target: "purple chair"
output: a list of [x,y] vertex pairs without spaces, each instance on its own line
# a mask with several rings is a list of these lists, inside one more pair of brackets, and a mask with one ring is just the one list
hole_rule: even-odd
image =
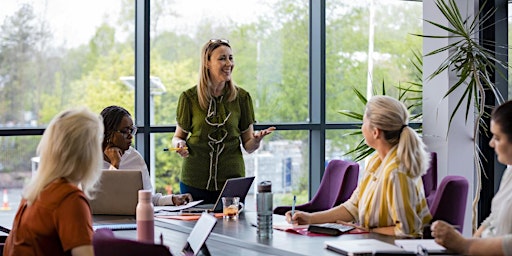
[[[328,164],[317,192],[313,198],[308,202],[304,204],[298,205],[294,209],[307,212],[315,212],[329,209],[342,203],[349,199],[356,187],[358,182],[359,166],[357,163],[343,160],[331,160]],[[274,214],[284,215],[287,211],[291,210],[291,206],[279,206],[274,209]]]
[[[464,223],[466,206],[468,193],[468,182],[466,178],[461,176],[445,176],[441,182],[435,194],[435,197],[430,208],[431,216],[432,214],[432,222],[439,220],[445,221],[457,227],[457,229],[462,233]],[[430,228],[424,230],[424,238],[432,238],[431,235]]]
[[430,155],[431,157],[429,167],[426,174],[422,176],[422,179],[424,188],[425,196],[427,201],[427,205],[430,207],[431,206],[435,196],[435,192],[437,188],[437,156],[436,152],[431,152]]
[[169,250],[166,246],[158,244],[154,244],[142,243],[137,241],[125,239],[116,238],[113,233],[111,229],[99,229],[95,231],[93,238],[93,242],[94,252],[95,256],[133,256],[144,255],[167,256],[173,256]]

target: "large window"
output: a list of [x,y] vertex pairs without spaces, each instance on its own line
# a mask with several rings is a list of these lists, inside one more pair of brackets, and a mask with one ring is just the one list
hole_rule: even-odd
[[328,122],[354,121],[347,117],[339,114],[339,110],[350,110],[361,113],[364,106],[358,98],[353,96],[353,88],[357,89],[366,96],[369,88],[375,88],[380,94],[382,85],[386,86],[387,94],[396,97],[398,96],[396,86],[408,86],[410,82],[420,82],[421,74],[417,73],[411,62],[414,58],[414,50],[421,56],[422,48],[422,38],[411,34],[422,34],[422,2],[387,0],[382,1],[366,0],[359,1],[341,0],[327,1],[326,16],[326,112]]
[[[346,122],[357,122],[341,116],[337,111],[344,109],[361,112],[364,106],[353,95],[352,86],[366,94],[368,77],[374,87],[385,83],[391,94],[397,92],[391,87],[417,79],[411,64],[412,50],[421,50],[421,39],[410,35],[421,31],[421,2],[393,0],[379,1],[353,1],[343,0],[325,1],[325,25],[316,11],[323,1],[255,0],[224,0],[218,1],[150,0],[150,93],[148,97],[151,128],[156,131],[149,136],[150,154],[145,156],[158,193],[178,192],[178,179],[182,161],[176,154],[162,151],[169,146],[175,126],[177,100],[182,91],[195,85],[198,74],[200,47],[211,38],[228,38],[233,48],[236,65],[233,76],[236,83],[252,94],[258,127],[277,125],[278,131],[266,138],[258,152],[244,155],[247,175],[257,175],[256,182],[272,179],[276,205],[291,203],[292,194],[298,195],[298,203],[306,202],[317,185],[326,162],[335,158],[352,159],[344,154],[362,138],[347,135],[354,127]],[[13,156],[0,158],[0,174],[11,177],[29,177],[31,171],[39,136],[53,116],[62,110],[72,106],[84,105],[99,113],[106,106],[115,104],[126,107],[138,121],[145,118],[134,111],[145,107],[135,104],[135,41],[135,1],[77,1],[49,0],[40,2],[26,1],[6,1],[0,10],[0,136],[1,145],[10,145],[18,150]],[[324,30],[325,40],[313,45],[311,35]],[[311,69],[318,67],[326,79],[313,75]],[[319,118],[319,105],[325,104],[325,118]],[[149,133],[148,127],[141,127],[140,133]],[[324,93],[316,94],[319,87]],[[248,210],[255,207],[249,203]]]

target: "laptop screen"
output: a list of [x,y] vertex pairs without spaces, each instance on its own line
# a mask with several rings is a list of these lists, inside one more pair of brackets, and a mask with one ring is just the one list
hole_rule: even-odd
[[124,169],[122,170],[102,170],[101,177],[95,194],[95,198],[89,201],[91,208],[93,214],[124,215],[135,215],[135,210],[138,200],[138,191],[143,189],[141,170],[132,170]]
[[217,199],[215,204],[201,204],[186,210],[205,210],[217,212],[222,212],[222,202],[221,197],[240,197],[240,201],[244,202],[248,192],[255,178],[253,175],[249,177],[231,178],[226,181],[220,194]]

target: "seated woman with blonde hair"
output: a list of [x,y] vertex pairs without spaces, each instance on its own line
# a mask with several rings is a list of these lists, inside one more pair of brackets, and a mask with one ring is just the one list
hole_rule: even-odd
[[374,96],[367,103],[361,129],[367,145],[375,149],[376,153],[370,158],[362,179],[350,199],[340,205],[328,210],[313,213],[297,212],[292,216],[290,211],[286,213],[287,221],[302,224],[310,224],[328,222],[356,222],[358,226],[373,232],[389,235],[408,237],[421,237],[424,225],[430,221],[431,217],[424,194],[421,176],[426,173],[428,166],[428,154],[422,141],[414,130],[408,126],[409,114],[403,103],[389,96]]
[[6,240],[3,255],[94,255],[92,243],[93,234],[91,210],[87,198],[91,198],[91,193],[101,173],[102,150],[101,146],[103,127],[100,116],[86,109],[73,109],[61,113],[54,118],[45,131],[39,144],[40,164],[35,175],[23,191],[21,202],[13,223],[13,228]]

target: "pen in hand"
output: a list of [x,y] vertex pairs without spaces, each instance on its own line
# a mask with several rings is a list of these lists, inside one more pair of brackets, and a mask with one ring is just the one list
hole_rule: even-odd
[[294,195],[293,198],[291,212],[291,213],[292,218],[295,212],[296,199],[296,195]]
[[[163,151],[176,151],[180,149],[182,149],[180,148],[176,147],[172,148],[164,148]],[[185,146],[186,147],[182,147],[182,148],[183,149],[187,150],[189,148]]]

